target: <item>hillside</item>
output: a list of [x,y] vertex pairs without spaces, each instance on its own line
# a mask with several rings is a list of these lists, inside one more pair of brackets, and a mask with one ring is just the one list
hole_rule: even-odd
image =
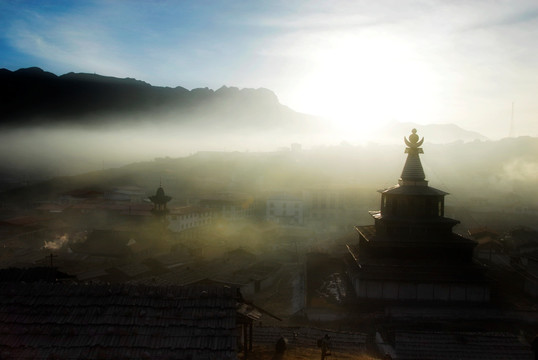
[[242,89],[224,86],[217,90],[202,88],[188,90],[179,86],[174,88],[153,86],[145,82],[130,78],[122,79],[94,74],[70,73],[59,76],[35,67],[12,71],[0,69],[0,85],[1,125],[15,127],[44,124],[48,126],[61,125],[93,126],[121,122],[132,125],[149,120],[155,123],[168,122],[174,124],[183,124],[195,122],[199,125],[210,123],[222,128],[238,127],[243,128],[254,127],[258,129],[280,127],[296,129],[315,122],[315,118],[294,111],[279,103],[277,96],[271,91],[263,88],[257,89]]
[[[350,187],[363,189],[367,194],[377,197],[375,190],[394,185],[399,177],[405,160],[403,146],[371,144],[367,146],[334,146],[296,152],[285,150],[273,152],[202,152],[189,156],[177,158],[159,158],[152,161],[137,162],[125,166],[86,173],[75,176],[56,177],[0,194],[3,200],[23,198],[27,201],[48,200],[62,192],[82,188],[103,188],[128,185],[136,185],[153,192],[160,180],[177,201],[185,200],[191,197],[218,191],[240,191],[256,193],[262,191],[283,189],[298,191],[310,188]],[[425,144],[421,160],[430,185],[455,194],[448,199],[456,198],[462,201],[475,198],[488,198],[494,201],[529,201],[538,200],[535,184],[538,180],[538,163],[534,155],[538,152],[538,138],[522,137],[493,141],[444,144]]]
[[381,129],[379,133],[383,136],[375,140],[384,143],[399,143],[402,138],[402,134],[406,134],[410,129],[415,128],[420,129],[420,135],[428,140],[429,143],[442,144],[454,142],[458,141],[462,142],[481,141],[486,141],[488,138],[479,133],[464,129],[454,124],[430,124],[422,125],[414,123],[400,122],[393,121]]

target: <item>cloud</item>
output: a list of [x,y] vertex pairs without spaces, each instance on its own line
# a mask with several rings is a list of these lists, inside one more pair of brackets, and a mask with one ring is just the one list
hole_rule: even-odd
[[538,8],[534,1],[520,1],[515,3],[513,2],[508,2],[492,4],[482,7],[481,10],[487,11],[487,13],[483,12],[477,13],[476,19],[473,23],[469,24],[465,30],[471,31],[475,30],[491,28],[516,26],[520,25],[524,25],[538,20]]
[[534,161],[529,161],[521,159],[515,159],[503,165],[503,170],[504,174],[503,178],[509,181],[524,181],[536,183],[538,180],[538,162]]

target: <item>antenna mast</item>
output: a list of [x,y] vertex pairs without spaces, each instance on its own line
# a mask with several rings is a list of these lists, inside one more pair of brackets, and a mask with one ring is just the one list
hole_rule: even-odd
[[509,137],[515,137],[515,130],[514,113],[514,102],[512,102],[512,108],[511,117],[510,128]]

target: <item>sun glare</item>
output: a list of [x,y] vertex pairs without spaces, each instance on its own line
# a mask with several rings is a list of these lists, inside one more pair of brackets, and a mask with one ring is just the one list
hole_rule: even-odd
[[412,48],[389,37],[373,36],[363,36],[351,38],[342,38],[333,41],[333,45],[315,54],[313,71],[305,76],[301,92],[301,106],[330,120],[332,129],[338,134],[351,134],[353,138],[370,135],[378,128],[390,121],[400,121],[427,122],[435,106],[435,74]]

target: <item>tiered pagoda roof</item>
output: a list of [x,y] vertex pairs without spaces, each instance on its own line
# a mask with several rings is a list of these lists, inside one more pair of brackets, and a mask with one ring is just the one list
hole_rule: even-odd
[[452,229],[459,221],[444,216],[444,198],[448,193],[429,186],[425,176],[419,155],[423,153],[421,146],[423,142],[413,129],[409,139],[404,138],[408,155],[400,178],[397,185],[380,191],[381,195],[381,209],[377,211],[369,211],[376,224],[355,227],[359,237],[359,243],[348,245],[349,260],[353,265],[347,269],[359,298],[392,299],[479,301],[488,300],[488,289],[483,283],[483,275],[472,263],[473,250],[476,245],[473,241],[453,232]]

